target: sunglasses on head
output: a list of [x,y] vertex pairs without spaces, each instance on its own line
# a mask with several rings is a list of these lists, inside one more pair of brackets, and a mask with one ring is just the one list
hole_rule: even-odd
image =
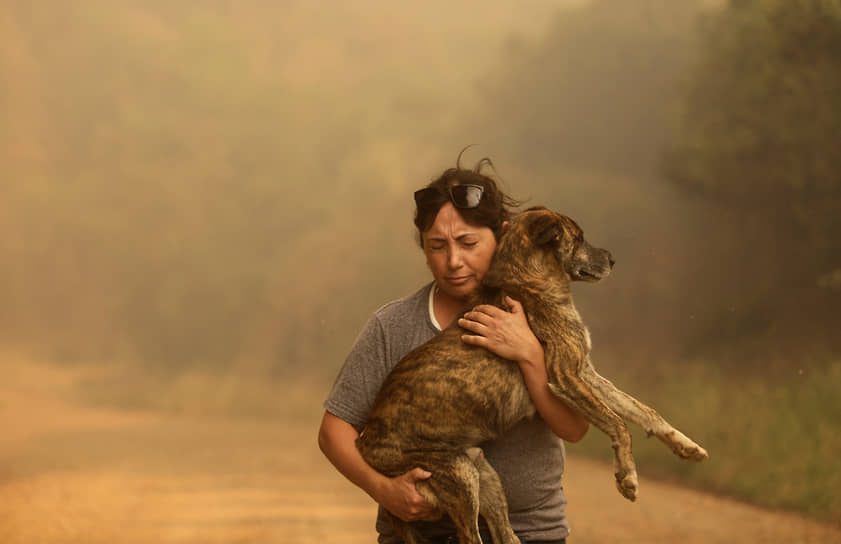
[[[472,184],[466,184],[462,185],[454,185],[449,187],[449,192],[450,200],[456,208],[469,209],[478,207],[481,201],[484,190],[484,186]],[[416,205],[420,207],[435,199],[438,192],[432,188],[425,188],[417,191],[414,194]]]

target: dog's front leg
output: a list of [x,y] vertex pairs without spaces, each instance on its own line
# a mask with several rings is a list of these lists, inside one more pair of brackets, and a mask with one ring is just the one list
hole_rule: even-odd
[[625,419],[634,423],[641,427],[649,436],[654,435],[671,449],[679,457],[692,461],[701,461],[709,458],[706,450],[669,424],[658,412],[616,387],[608,380],[598,374],[592,366],[589,365],[582,370],[582,378],[608,402],[613,410]]
[[609,437],[614,451],[614,470],[617,488],[622,495],[633,502],[636,498],[638,483],[638,478],[634,459],[632,454],[631,435],[623,419],[602,402],[589,386],[581,379],[566,379],[559,384],[549,383],[549,387],[553,394],[584,416],[586,419]]
[[578,370],[591,365],[587,354],[572,350],[568,347],[547,343],[545,347],[546,353],[546,366],[549,377],[549,387],[553,394],[562,400],[610,438],[614,452],[614,464],[617,489],[625,497],[632,501],[636,499],[638,477],[632,453],[631,436],[623,418],[618,414],[601,398],[601,394],[579,375]]

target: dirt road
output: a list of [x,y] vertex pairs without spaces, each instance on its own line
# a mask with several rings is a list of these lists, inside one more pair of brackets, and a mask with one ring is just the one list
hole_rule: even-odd
[[[338,476],[315,448],[315,415],[285,422],[169,418],[159,415],[91,409],[55,398],[41,391],[0,388],[0,542],[5,544],[234,543],[358,544],[376,541],[372,526],[374,507],[368,497]],[[785,513],[765,511],[729,500],[643,479],[640,499],[633,504],[623,500],[613,488],[610,467],[572,457],[566,478],[574,544],[624,542],[741,543],[778,542],[841,543],[841,530]]]

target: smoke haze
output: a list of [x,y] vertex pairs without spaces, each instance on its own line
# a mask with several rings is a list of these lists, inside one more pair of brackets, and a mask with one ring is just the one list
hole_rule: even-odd
[[[611,249],[619,264],[608,282],[576,289],[577,300],[608,366],[653,357],[668,360],[706,356],[722,338],[728,347],[777,334],[766,318],[769,307],[739,298],[748,284],[779,285],[777,269],[773,243],[761,244],[762,224],[740,225],[739,211],[718,209],[664,180],[659,165],[697,50],[697,15],[717,9],[718,2],[520,2],[430,2],[408,6],[384,2],[213,2],[190,6],[165,2],[30,2],[7,0],[0,21],[4,82],[2,130],[3,198],[0,204],[0,340],[8,350],[56,362],[129,364],[148,372],[170,374],[195,369],[277,376],[306,370],[331,377],[368,314],[381,304],[407,293],[429,278],[411,227],[411,192],[451,166],[462,147],[471,143],[465,163],[491,156],[505,187],[516,197],[551,207],[576,218],[593,244]],[[755,243],[756,268],[750,276],[732,274],[744,245],[732,242],[736,231]],[[838,323],[822,318],[818,337]]]

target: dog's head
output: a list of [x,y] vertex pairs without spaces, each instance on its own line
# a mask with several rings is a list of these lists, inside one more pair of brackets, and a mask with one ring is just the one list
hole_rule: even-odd
[[536,280],[562,279],[566,284],[571,281],[596,282],[608,276],[614,264],[611,254],[607,250],[593,247],[584,239],[582,229],[569,217],[542,207],[534,207],[520,213],[513,219],[509,228],[501,238],[491,267],[484,279],[485,284],[494,287],[507,287],[513,282],[529,281],[530,277]]

